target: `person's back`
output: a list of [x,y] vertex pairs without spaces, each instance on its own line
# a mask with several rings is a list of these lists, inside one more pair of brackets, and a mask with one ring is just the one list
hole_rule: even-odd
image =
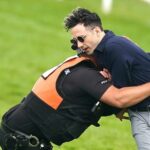
[[[23,100],[20,104],[12,108],[3,116],[2,125],[0,132],[4,134],[0,136],[0,143],[3,143],[2,148],[6,144],[5,141],[8,141],[8,138],[4,139],[5,135],[13,131],[18,135],[18,130],[20,137],[20,132],[24,132],[22,134],[33,135],[40,141],[44,141],[47,146],[50,141],[58,145],[60,145],[65,142],[70,141],[74,139],[79,137],[84,131],[86,129],[91,125],[99,126],[97,122],[102,114],[99,111],[98,113],[92,112],[92,108],[99,99],[106,89],[111,86],[110,82],[103,78],[96,69],[95,65],[88,59],[79,61],[83,58],[75,58],[70,60],[72,64],[70,65],[69,61],[64,62],[64,65],[58,66],[58,69],[52,69],[42,74],[39,80],[38,79],[32,90]],[[47,96],[52,96],[52,99],[48,99],[48,101],[46,101]],[[51,90],[50,87],[54,87],[51,92],[44,92]],[[102,86],[100,83],[104,81],[106,82]],[[11,129],[8,132],[7,127]],[[10,142],[9,146],[11,147],[12,143]],[[37,149],[40,149],[39,144]],[[31,149],[28,146],[27,149]],[[90,79],[90,84],[88,83]],[[52,83],[56,80],[56,82]]]
[[[56,82],[58,92],[63,98],[63,100],[57,109],[58,110],[51,109],[51,107],[46,107],[44,103],[38,100],[33,91],[25,98],[28,100],[25,100],[24,104],[26,108],[25,109],[29,112],[31,120],[37,124],[37,126],[40,125],[41,129],[52,142],[59,145],[63,143],[64,142],[69,141],[73,139],[78,137],[88,126],[95,123],[96,124],[100,116],[101,115],[95,116],[94,117],[91,111],[91,110],[94,105],[97,101],[99,95],[95,95],[95,98],[92,94],[90,97],[90,93],[92,93],[92,88],[85,83],[89,82],[86,77],[88,75],[92,75],[93,66],[92,66],[90,62],[83,62],[71,68],[68,68],[62,72],[58,79],[57,84]],[[85,89],[90,90],[89,93],[85,91]],[[87,87],[82,89],[82,85]],[[91,80],[91,85],[92,83],[92,78]]]

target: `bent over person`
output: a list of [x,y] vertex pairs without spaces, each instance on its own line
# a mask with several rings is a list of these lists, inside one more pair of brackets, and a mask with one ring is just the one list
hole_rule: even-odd
[[[145,98],[150,95],[150,83],[144,84],[140,86],[118,89],[112,85],[110,81],[106,79],[101,75],[99,73],[94,62],[91,58],[83,56],[79,57],[75,56],[68,59],[62,63],[55,67],[49,70],[42,74],[33,87],[30,93],[17,105],[13,107],[9,110],[3,115],[1,124],[0,133],[0,144],[3,150],[51,150],[52,148],[51,142],[58,145],[71,141],[79,137],[90,125],[99,126],[98,121],[101,116],[113,114],[110,106],[105,105],[104,103],[115,106],[120,108],[135,104],[141,101]],[[105,106],[105,110],[104,111],[103,106]]]

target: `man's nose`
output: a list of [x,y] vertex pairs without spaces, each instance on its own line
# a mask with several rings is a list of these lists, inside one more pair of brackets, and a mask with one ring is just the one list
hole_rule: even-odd
[[82,48],[83,44],[84,43],[79,41],[77,42],[78,48]]

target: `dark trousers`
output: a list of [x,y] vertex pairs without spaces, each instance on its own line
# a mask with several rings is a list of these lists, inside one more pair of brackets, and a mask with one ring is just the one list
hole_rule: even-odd
[[4,145],[4,133],[1,129],[0,127],[0,148],[1,146],[2,150],[5,150]]
[[[32,135],[31,134],[37,137],[38,137],[39,140],[42,141],[44,140],[48,144],[49,142],[45,140],[44,136],[43,135],[40,131],[36,126],[30,119],[27,115],[23,108],[19,105],[17,106],[16,106],[8,111],[3,117],[2,123],[6,124],[8,127],[14,130],[15,130],[19,131],[28,135]],[[6,149],[4,145],[5,145],[4,142],[5,131],[4,131],[1,126],[0,131],[0,145],[2,148],[2,150],[9,150],[7,149]],[[23,147],[16,150],[41,150],[40,145],[37,147],[25,147],[27,148]],[[46,149],[49,150],[51,149]],[[13,150],[12,148],[11,150]]]
[[6,124],[11,128],[15,130],[17,130],[23,132],[27,134],[31,134],[35,135],[40,138],[43,138],[43,136],[39,129],[36,126],[28,116],[28,114],[27,114],[22,106],[23,105],[18,105],[12,108],[7,112],[6,113],[5,115],[4,113],[3,120],[5,123]]

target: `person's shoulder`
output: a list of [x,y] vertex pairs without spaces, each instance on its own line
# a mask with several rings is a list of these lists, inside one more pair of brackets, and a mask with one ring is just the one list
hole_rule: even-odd
[[104,48],[106,53],[111,53],[113,55],[114,52],[116,52],[120,53],[122,50],[121,41],[121,37],[115,36],[113,37],[108,40],[107,41]]
[[79,70],[79,71],[84,73],[85,74],[87,72],[89,72],[93,70],[94,71],[98,70],[97,69],[95,65],[89,61],[90,62],[86,61],[88,62],[82,62],[76,66],[77,70]]
[[130,47],[131,43],[130,40],[127,38],[123,36],[121,36],[115,35],[108,39],[105,45],[105,49],[107,53],[111,53],[113,55],[114,52],[119,54],[123,54],[130,53],[131,45]]
[[120,45],[122,45],[120,44],[124,41],[124,37],[120,36],[117,36],[115,35],[113,36],[107,40],[106,45],[105,44],[106,48],[109,48],[114,47]]
[[83,61],[78,64],[72,67],[73,70],[77,72],[79,71],[84,73],[90,70],[96,70],[96,66],[90,61]]

